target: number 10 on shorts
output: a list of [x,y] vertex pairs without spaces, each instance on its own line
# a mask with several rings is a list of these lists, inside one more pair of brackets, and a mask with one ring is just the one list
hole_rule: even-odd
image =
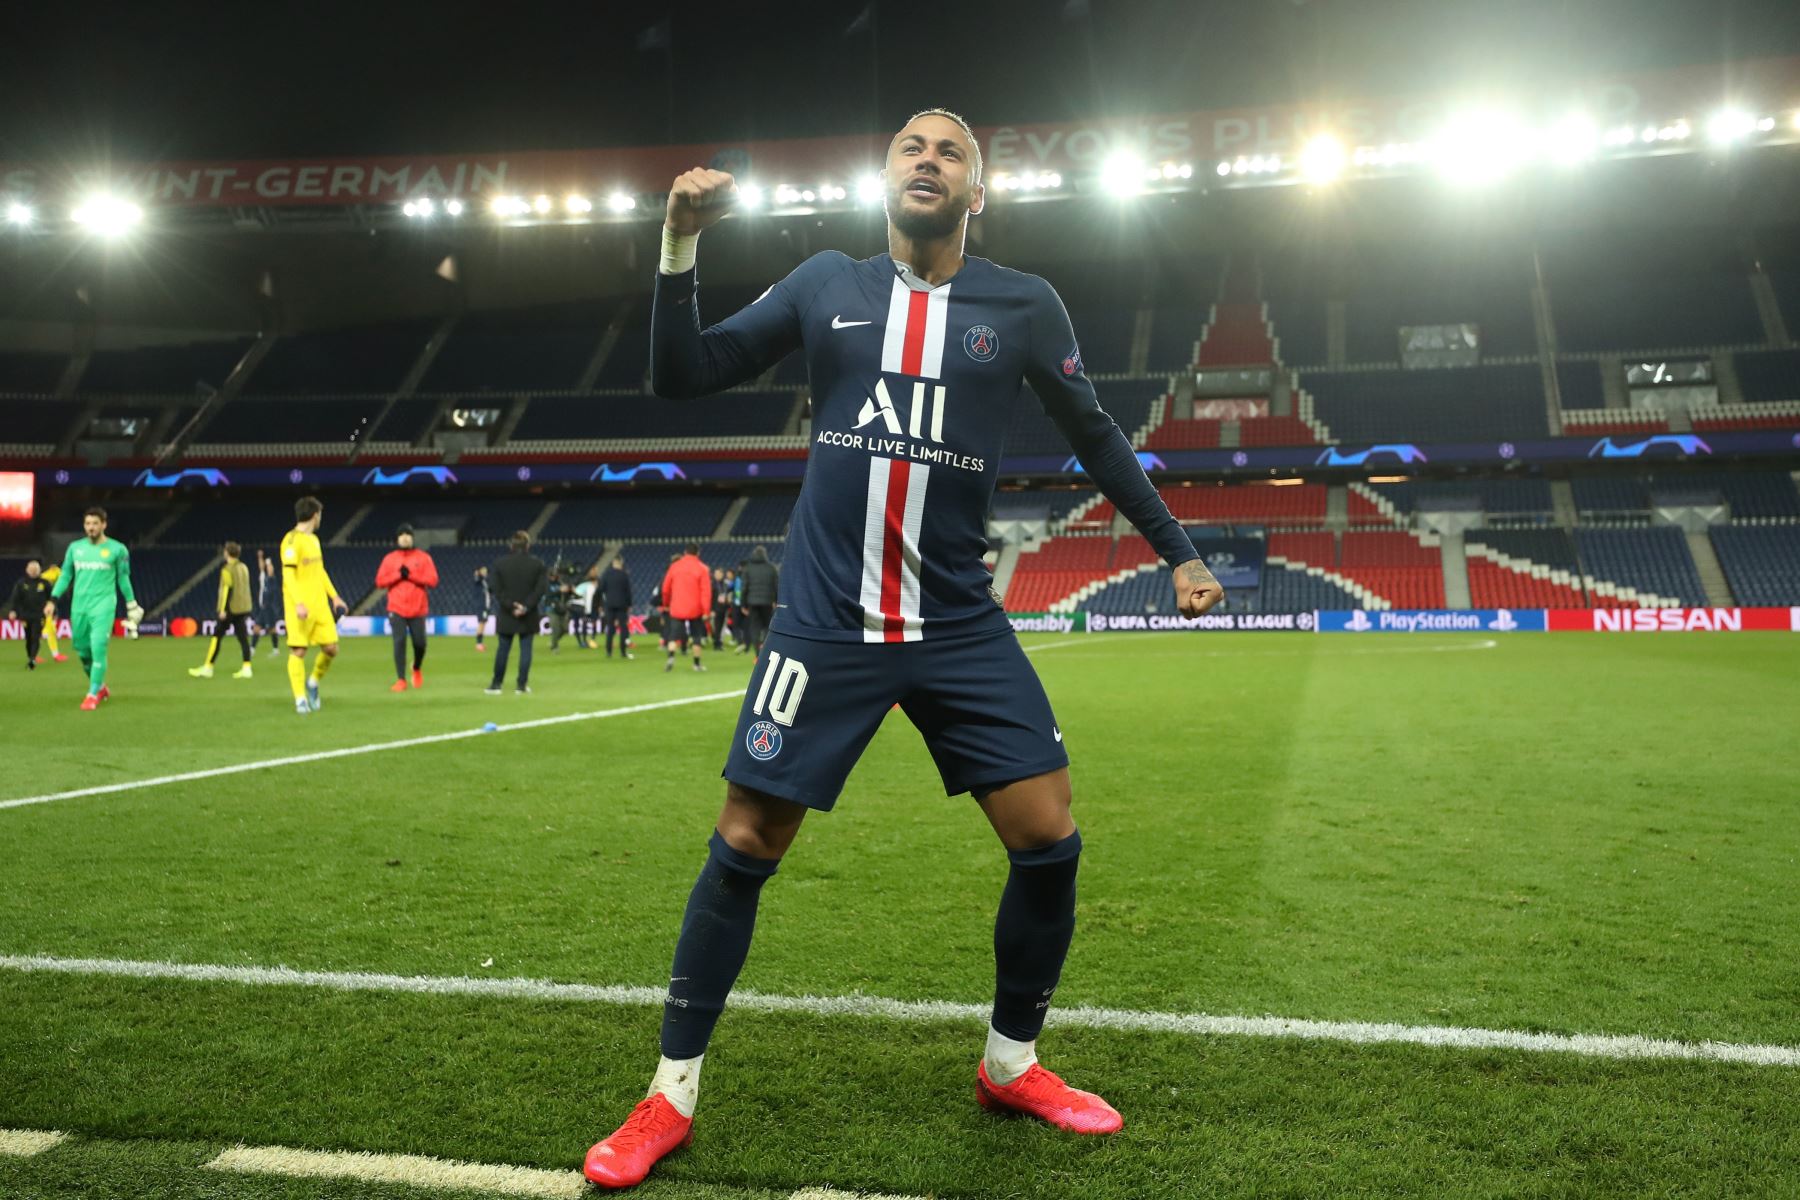
[[808,680],[807,670],[800,661],[789,658],[785,660],[780,653],[770,650],[768,654],[768,662],[752,710],[753,714],[761,717],[767,704],[769,717],[782,726],[792,726]]

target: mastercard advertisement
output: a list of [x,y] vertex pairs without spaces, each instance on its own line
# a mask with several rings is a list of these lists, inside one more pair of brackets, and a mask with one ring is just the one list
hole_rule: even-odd
[[29,472],[0,472],[0,524],[17,523],[31,523],[34,513],[34,494],[35,476]]

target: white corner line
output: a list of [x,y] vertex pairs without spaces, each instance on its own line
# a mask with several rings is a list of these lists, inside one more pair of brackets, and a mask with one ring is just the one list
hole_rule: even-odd
[[461,1162],[416,1155],[396,1155],[361,1152],[324,1152],[277,1146],[239,1146],[226,1150],[204,1165],[207,1169],[249,1174],[270,1174],[292,1178],[341,1179],[398,1184],[440,1191],[446,1189],[483,1191],[502,1195],[547,1198],[551,1200],[578,1200],[589,1193],[588,1183],[580,1172],[546,1170],[513,1166]]
[[30,1157],[48,1151],[69,1138],[67,1132],[0,1129],[0,1155],[15,1157]]
[[[489,731],[478,728],[282,757],[28,797],[0,800],[0,810],[57,801],[122,792],[230,775],[491,735]],[[503,724],[491,733],[506,733],[571,723],[630,715],[644,712],[741,697],[742,689]]]
[[[1693,1061],[1787,1068],[1800,1067],[1800,1046],[1704,1041],[1689,1042],[1632,1035],[1538,1033],[1499,1029],[1163,1012],[1090,1007],[1051,1009],[1049,1026],[1131,1033],[1158,1033],[1194,1037],[1256,1037],[1361,1044],[1401,1044],[1453,1050],[1491,1049],[1627,1060]],[[493,979],[296,970],[285,968],[0,954],[0,971],[319,988],[335,990],[467,996],[496,999],[583,1002],[639,1007],[661,1006],[667,987],[578,984],[520,978]],[[908,1001],[872,996],[796,996],[736,990],[729,1001],[732,1010],[828,1017],[857,1017],[905,1023],[976,1023],[989,1019],[989,1004],[946,1001]]]

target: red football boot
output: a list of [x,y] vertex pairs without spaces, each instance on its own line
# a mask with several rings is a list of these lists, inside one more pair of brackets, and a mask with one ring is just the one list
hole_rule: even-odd
[[623,1124],[614,1134],[589,1149],[584,1165],[586,1179],[604,1188],[620,1189],[634,1186],[643,1181],[653,1166],[670,1152],[692,1143],[692,1119],[684,1116],[659,1092],[637,1105]]
[[401,693],[407,691],[407,684],[405,680],[396,680],[390,687],[390,692]]
[[86,712],[96,711],[99,706],[99,699],[96,695],[90,694],[85,696],[80,705],[80,710]]
[[103,684],[97,694],[97,699],[102,702],[108,700],[111,694],[109,686]]
[[411,675],[411,686],[415,689],[419,689],[423,687],[422,670],[418,668],[414,668]]
[[1100,1134],[1117,1132],[1123,1125],[1122,1116],[1098,1095],[1069,1087],[1057,1076],[1035,1062],[1020,1078],[1005,1086],[993,1083],[987,1074],[984,1061],[978,1066],[977,1101],[990,1111],[1020,1113],[1040,1119],[1055,1127],[1079,1134]]

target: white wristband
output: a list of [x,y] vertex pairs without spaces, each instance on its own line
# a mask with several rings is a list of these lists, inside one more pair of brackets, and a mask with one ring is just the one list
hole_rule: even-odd
[[662,231],[662,246],[659,272],[666,275],[683,273],[693,268],[696,261],[698,234],[678,235],[669,230],[665,224]]

